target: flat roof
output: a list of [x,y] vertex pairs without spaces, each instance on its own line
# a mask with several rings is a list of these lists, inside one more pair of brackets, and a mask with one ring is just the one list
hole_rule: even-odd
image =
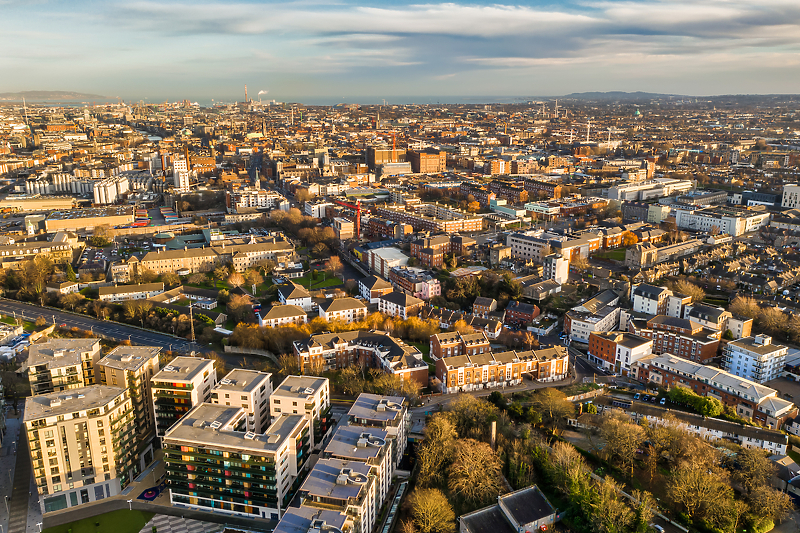
[[[347,415],[358,419],[388,421],[394,420],[403,415],[406,399],[399,396],[385,396],[363,393],[358,396]],[[386,406],[384,410],[379,410],[380,405]]]
[[312,529],[315,524],[323,526],[319,527],[320,533],[334,532],[329,528],[335,528],[342,532],[345,528],[345,524],[349,518],[347,514],[343,511],[323,509],[306,505],[298,507],[290,507],[286,509],[280,521],[273,531],[273,533],[307,533]]
[[[369,474],[372,467],[361,461],[352,461],[337,459],[320,459],[309,473],[299,490],[313,497],[319,497],[343,500],[356,499],[363,494],[362,489],[366,488],[370,481]],[[346,483],[337,483],[337,479],[345,468],[352,472]]]
[[117,398],[124,395],[127,389],[100,385],[93,385],[70,390],[39,395],[26,398],[24,421],[28,421],[89,410],[106,406]]
[[307,423],[303,415],[282,415],[262,434],[235,430],[236,425],[247,415],[242,407],[225,406],[207,403],[201,403],[194,407],[180,420],[167,431],[164,437],[165,441],[182,441],[215,448],[219,447],[259,453],[275,453],[283,446],[287,439],[299,432],[303,425]]
[[[325,448],[325,455],[367,462],[368,460],[379,456],[383,448],[387,443],[388,431],[378,428],[368,428],[356,426],[339,426],[331,439]],[[359,441],[366,437],[366,441],[359,447]]]
[[164,382],[187,381],[192,381],[199,374],[207,369],[213,368],[214,361],[209,359],[180,356],[175,358],[151,378],[151,382],[159,381]]
[[84,352],[92,351],[95,345],[99,343],[99,339],[51,339],[44,343],[32,344],[29,349],[29,355],[26,363],[28,368],[46,364],[48,369],[81,364],[81,353]]
[[275,388],[272,395],[275,395],[283,397],[300,398],[306,399],[312,396],[328,382],[327,378],[316,377],[312,376],[287,376],[280,385]]
[[263,384],[268,383],[272,374],[270,373],[244,369],[234,369],[218,382],[213,390],[222,390],[231,391],[250,392],[254,391]]
[[98,363],[99,365],[126,370],[135,371],[139,369],[146,363],[153,358],[157,358],[161,351],[161,347],[155,346],[118,346],[102,358]]

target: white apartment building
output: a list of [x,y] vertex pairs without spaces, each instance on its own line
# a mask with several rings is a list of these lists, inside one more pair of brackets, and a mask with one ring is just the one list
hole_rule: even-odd
[[27,435],[34,477],[39,491],[42,513],[54,512],[118,495],[132,479],[137,459],[135,437],[136,427],[132,405],[127,389],[98,385],[26,398],[23,422]]
[[609,188],[608,195],[609,200],[642,201],[688,192],[694,188],[693,182],[688,180],[680,180],[668,178],[656,178],[652,180],[632,182],[614,186]]
[[763,383],[778,378],[783,370],[785,359],[789,349],[785,346],[772,344],[772,337],[765,335],[757,335],[753,337],[747,337],[729,342],[725,347],[723,353],[723,368],[732,374],[759,383]]
[[218,405],[240,407],[246,411],[246,430],[261,434],[270,423],[269,397],[272,392],[271,374],[248,369],[234,369],[218,382],[212,390],[210,403]]
[[794,209],[800,207],[800,185],[796,184],[785,184],[783,188],[781,207]]
[[101,345],[99,339],[49,339],[51,340],[30,345],[28,358],[24,366],[19,369],[17,373],[27,373],[32,395],[44,394],[74,389],[90,385],[98,382],[94,372],[95,365],[102,357]]
[[402,460],[407,444],[410,415],[408,411],[408,402],[404,397],[390,396],[384,396],[362,393],[356,400],[348,413],[349,426],[361,426],[371,428],[379,428],[386,431],[388,437],[392,442],[392,459],[396,468]]
[[765,211],[752,211],[737,209],[716,207],[704,209],[676,209],[676,227],[698,232],[708,232],[715,228],[722,234],[728,234],[734,237],[757,230],[768,225],[770,220],[770,213]]
[[367,308],[365,304],[359,300],[349,297],[335,299],[324,303],[319,306],[319,313],[320,317],[327,321],[340,320],[349,323],[363,319],[367,314]]
[[268,209],[279,208],[282,202],[286,202],[286,198],[279,193],[269,190],[251,187],[246,187],[230,191],[226,191],[226,202],[227,206],[230,211],[235,211],[241,208],[255,208]]
[[633,287],[631,300],[632,301],[633,312],[644,313],[649,315],[666,314],[669,297],[672,296],[672,291],[664,287],[659,287],[646,284],[641,284]]
[[569,261],[560,254],[549,254],[543,258],[543,279],[550,279],[555,281],[559,284],[563,284],[568,281],[569,269]]
[[394,469],[391,451],[392,447],[386,430],[377,428],[364,428],[357,426],[348,426],[342,425],[337,428],[324,450],[322,457],[363,462],[371,466],[371,473],[377,478],[377,497],[382,503],[388,494]]
[[156,424],[156,435],[161,438],[171,426],[180,419],[194,406],[209,400],[212,389],[217,381],[216,371],[213,360],[191,357],[177,357],[151,378],[151,391]]
[[300,306],[294,305],[272,305],[263,317],[260,325],[273,328],[283,326],[289,324],[305,324],[307,321],[307,314]]
[[282,383],[275,388],[270,397],[270,414],[273,420],[285,414],[302,415],[308,420],[311,428],[311,449],[320,445],[331,426],[330,393],[330,384],[327,378],[308,376],[287,376]]
[[172,162],[173,166],[173,180],[175,189],[182,192],[186,192],[190,190],[190,176],[188,166],[188,161],[184,158],[175,157]]
[[537,262],[542,262],[545,256],[550,255],[551,247],[549,240],[543,232],[539,231],[531,233],[512,233],[507,236],[506,245],[511,247],[511,254],[513,258],[520,259],[528,259]]
[[129,300],[148,299],[164,292],[164,284],[160,282],[143,284],[99,287],[99,293],[98,297],[100,301],[121,302]]
[[289,283],[278,287],[278,297],[281,304],[288,305],[297,306],[301,308],[305,311],[310,311],[313,307],[310,293],[303,287],[291,281]]
[[306,215],[315,218],[321,219],[325,217],[327,208],[329,207],[333,207],[334,204],[327,202],[306,202],[304,205],[304,211]]

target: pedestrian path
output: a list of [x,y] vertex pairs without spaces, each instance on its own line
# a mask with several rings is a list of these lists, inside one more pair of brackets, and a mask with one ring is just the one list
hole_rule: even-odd
[[225,528],[223,525],[172,516],[157,514],[141,529],[140,533],[153,533],[153,527],[155,526],[157,533],[221,533]]
[[31,512],[29,503],[31,499],[31,466],[29,454],[26,453],[28,449],[26,432],[21,431],[17,441],[18,450],[13,478],[12,498],[9,502],[10,508],[10,514],[8,524],[8,532],[22,532],[27,531],[28,522],[28,518]]

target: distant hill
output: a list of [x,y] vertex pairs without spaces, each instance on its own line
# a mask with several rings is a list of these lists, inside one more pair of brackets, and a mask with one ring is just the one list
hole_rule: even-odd
[[0,101],[22,101],[23,97],[27,101],[63,101],[86,100],[104,100],[108,98],[100,95],[67,91],[22,91],[20,92],[12,92],[0,93]]
[[683,95],[665,94],[643,92],[639,91],[635,92],[613,91],[607,92],[594,92],[572,93],[564,96],[563,98],[568,99],[595,100],[642,100],[659,99],[672,97],[675,98],[683,98],[687,96]]

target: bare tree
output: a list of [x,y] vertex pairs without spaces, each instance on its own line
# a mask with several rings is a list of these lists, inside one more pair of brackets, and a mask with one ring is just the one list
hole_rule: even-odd
[[621,413],[613,413],[604,417],[603,423],[601,427],[601,433],[607,444],[603,451],[609,459],[616,457],[624,468],[628,469],[632,475],[639,444],[644,440],[645,432],[641,426],[632,423],[629,417]]
[[233,272],[228,278],[228,284],[232,287],[237,288],[241,286],[245,283],[245,278],[241,274],[237,272]]
[[448,471],[448,487],[455,494],[471,504],[480,505],[493,501],[502,491],[501,472],[501,463],[498,457],[488,444],[471,439],[458,441],[455,449],[454,460]]
[[458,436],[454,426],[445,414],[437,414],[430,419],[425,429],[425,439],[418,449],[417,456],[419,466],[418,481],[422,487],[437,483],[442,480],[445,468],[452,459],[455,444]]
[[731,313],[748,318],[756,318],[759,314],[761,310],[760,306],[757,300],[751,297],[741,296],[737,296],[731,303],[728,309]]
[[693,303],[701,302],[706,296],[705,292],[698,286],[686,280],[679,280],[674,286],[674,290],[677,292],[691,297]]
[[455,514],[445,495],[439,489],[422,489],[418,488],[410,495],[409,499],[413,521],[420,533],[452,533],[455,528]]

